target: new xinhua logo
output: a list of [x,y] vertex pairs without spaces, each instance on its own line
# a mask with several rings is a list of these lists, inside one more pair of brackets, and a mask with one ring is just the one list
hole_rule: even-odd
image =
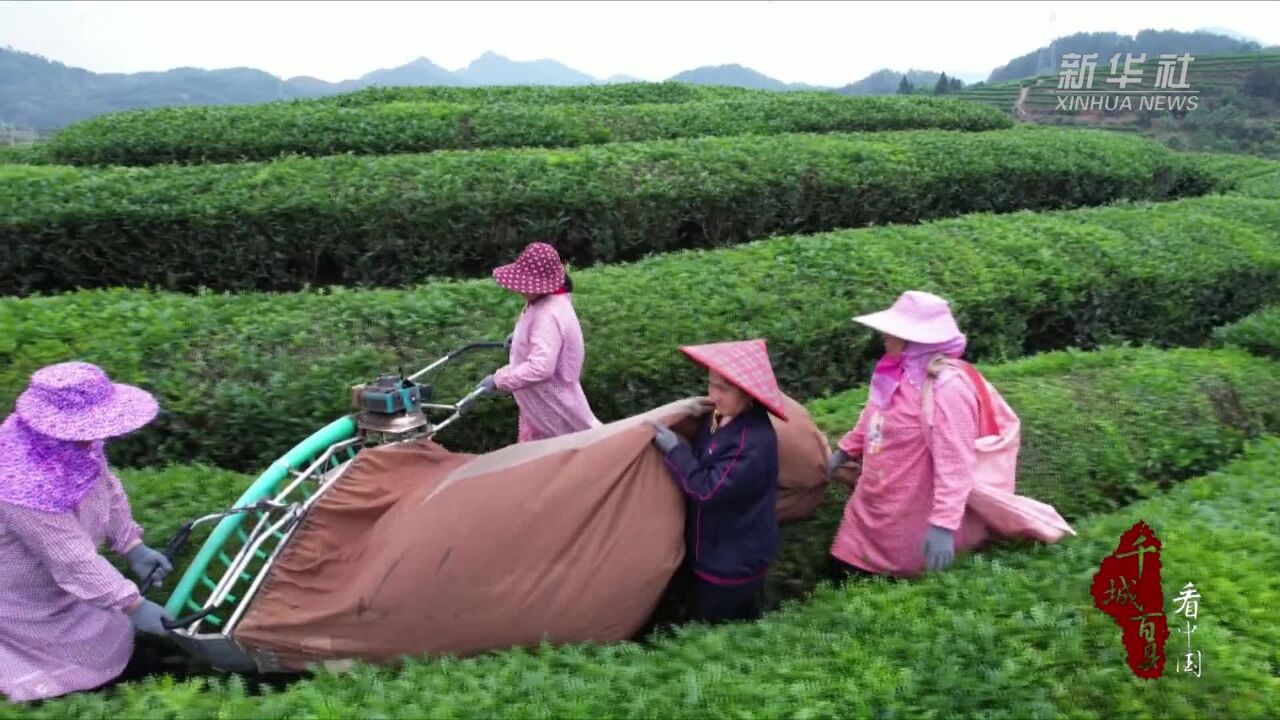
[[1125,54],[1122,68],[1119,52],[1111,57],[1109,74],[1105,79],[1106,87],[1094,90],[1094,83],[1098,54],[1067,53],[1063,55],[1057,90],[1057,111],[1078,112],[1132,112],[1136,110],[1163,111],[1195,111],[1198,107],[1198,93],[1187,81],[1187,72],[1194,57],[1189,54],[1159,54],[1154,81],[1149,87],[1143,84],[1147,54],[1143,53],[1136,56],[1130,53]]

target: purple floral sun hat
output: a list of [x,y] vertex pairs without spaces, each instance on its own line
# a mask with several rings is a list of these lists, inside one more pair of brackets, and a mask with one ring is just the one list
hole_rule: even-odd
[[151,394],[137,387],[112,382],[103,370],[95,365],[83,362],[66,362],[43,368],[32,375],[29,387],[17,400],[16,413],[31,429],[50,438],[67,441],[92,441],[126,435],[150,423],[158,413],[158,402]]

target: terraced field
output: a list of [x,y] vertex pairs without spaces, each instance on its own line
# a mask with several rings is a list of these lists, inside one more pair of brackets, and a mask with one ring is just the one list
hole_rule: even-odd
[[[1008,114],[1015,114],[1015,105],[1019,98],[1022,88],[1045,82],[1050,78],[1037,78],[981,85],[976,87],[968,87],[954,94],[954,97],[983,103]],[[1053,78],[1056,88],[1056,77]]]
[[[1113,122],[1132,122],[1135,112],[1064,113],[1059,111],[1058,95],[1059,75],[1052,75],[967,88],[957,93],[953,97],[977,102],[1002,111],[1009,116],[1043,122],[1051,121],[1076,122],[1086,119],[1093,124],[1103,118]],[[1213,55],[1196,57],[1187,65],[1186,83],[1197,92],[1200,104],[1207,106],[1227,95],[1238,93],[1244,85],[1246,76],[1254,68],[1280,69],[1280,54],[1261,54]],[[1091,90],[1098,91],[1117,88],[1105,81],[1110,75],[1110,58],[1098,58]],[[1142,89],[1154,89],[1158,60],[1149,57],[1145,63],[1133,63],[1131,68],[1142,71]],[[1027,89],[1022,105],[1026,115],[1018,114],[1018,102],[1023,88]],[[1135,99],[1133,107],[1136,111],[1140,107]],[[1123,56],[1120,60],[1121,69],[1124,61]]]
[[[1274,717],[1280,710],[1280,626],[1268,610],[1280,597],[1280,489],[1273,469],[1280,460],[1280,165],[1250,158],[1176,153],[1144,139],[1069,129],[1007,127],[1007,119],[963,99],[850,104],[667,85],[581,89],[390,89],[278,106],[142,113],[96,119],[22,155],[0,156],[0,397],[11,404],[37,367],[82,358],[154,391],[167,411],[154,427],[109,447],[151,545],[160,546],[185,520],[232,503],[251,479],[296,442],[346,411],[350,385],[399,367],[415,368],[464,343],[506,336],[520,303],[478,275],[538,238],[574,260],[575,301],[589,345],[584,387],[602,421],[616,420],[700,390],[702,379],[674,352],[677,344],[765,336],[780,381],[834,440],[855,421],[878,346],[848,318],[886,305],[905,289],[926,289],[950,298],[975,360],[1023,418],[1019,492],[1055,505],[1080,533],[1053,547],[1008,541],[920,581],[831,583],[824,578],[825,555],[848,490],[834,484],[816,518],[789,525],[768,586],[773,609],[760,622],[722,627],[676,626],[616,646],[543,646],[285,679],[276,686],[190,667],[171,644],[143,640],[152,676],[31,706],[0,706],[0,718],[453,717],[875,717],[1110,718]],[[1102,558],[1138,518],[1152,524],[1162,539],[1166,604],[1188,580],[1204,595],[1197,641],[1205,673],[1141,681],[1128,670],[1114,622],[1093,608],[1088,585]],[[478,452],[515,441],[515,405],[495,398],[439,438],[449,448]],[[444,396],[469,390],[493,359],[466,360],[436,387]],[[314,118],[396,118],[369,130],[368,146],[336,147],[356,136]],[[496,141],[460,143],[460,124],[484,119]]]

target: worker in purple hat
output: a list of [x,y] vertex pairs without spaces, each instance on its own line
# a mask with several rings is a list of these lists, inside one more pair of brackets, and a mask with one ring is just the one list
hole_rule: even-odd
[[122,484],[107,466],[103,441],[133,432],[151,422],[159,410],[155,398],[139,388],[112,382],[101,369],[89,363],[67,362],[38,370],[0,429],[0,689],[10,702],[39,700],[102,686],[122,674],[133,652],[135,630],[160,635],[168,634],[163,622],[170,619],[162,607],[141,597],[138,586],[121,575],[98,551],[103,544],[123,557],[140,580],[152,575],[160,581],[173,569],[167,557],[141,542],[142,528],[134,521]]

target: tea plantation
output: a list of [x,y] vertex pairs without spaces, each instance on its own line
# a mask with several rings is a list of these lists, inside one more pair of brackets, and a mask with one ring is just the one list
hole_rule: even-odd
[[[906,288],[947,296],[970,343],[968,353],[1022,418],[1019,492],[1055,506],[1080,534],[1053,546],[1014,541],[960,557],[948,572],[906,582],[828,580],[825,556],[849,490],[834,483],[815,518],[783,526],[783,547],[769,579],[770,610],[761,622],[715,627],[676,624],[620,645],[547,646],[287,678],[273,685],[189,666],[173,644],[143,639],[139,650],[161,658],[150,676],[30,706],[0,705],[0,718],[711,717],[1265,718],[1280,714],[1280,626],[1270,609],[1280,600],[1280,482],[1280,164],[1245,157],[1178,153],[1141,138],[1083,130],[1018,126],[993,109],[961,100],[786,95],[662,83],[573,88],[391,88],[264,106],[163,109],[104,116],[69,128],[41,147],[0,156],[0,389],[7,413],[37,367],[82,358],[158,394],[165,411],[152,427],[109,447],[148,542],[159,548],[184,521],[231,505],[254,476],[302,438],[345,412],[351,385],[388,371],[415,370],[464,343],[505,337],[520,303],[483,276],[532,240],[552,241],[573,264],[575,302],[589,346],[583,385],[600,419],[611,421],[702,390],[703,379],[677,354],[675,345],[765,336],[783,389],[803,402],[833,441],[856,421],[879,346],[848,318],[890,304]],[[1171,635],[1165,676],[1145,682],[1129,671],[1114,621],[1094,609],[1088,588],[1101,560],[1139,518],[1161,537],[1165,607],[1187,581],[1203,594],[1195,645],[1204,652],[1202,676],[1174,672],[1181,634]],[[496,398],[439,437],[452,449],[478,452],[515,441],[515,404]],[[435,387],[445,401],[469,391],[500,359],[480,356],[458,364]],[[189,563],[201,534],[174,563]]]

